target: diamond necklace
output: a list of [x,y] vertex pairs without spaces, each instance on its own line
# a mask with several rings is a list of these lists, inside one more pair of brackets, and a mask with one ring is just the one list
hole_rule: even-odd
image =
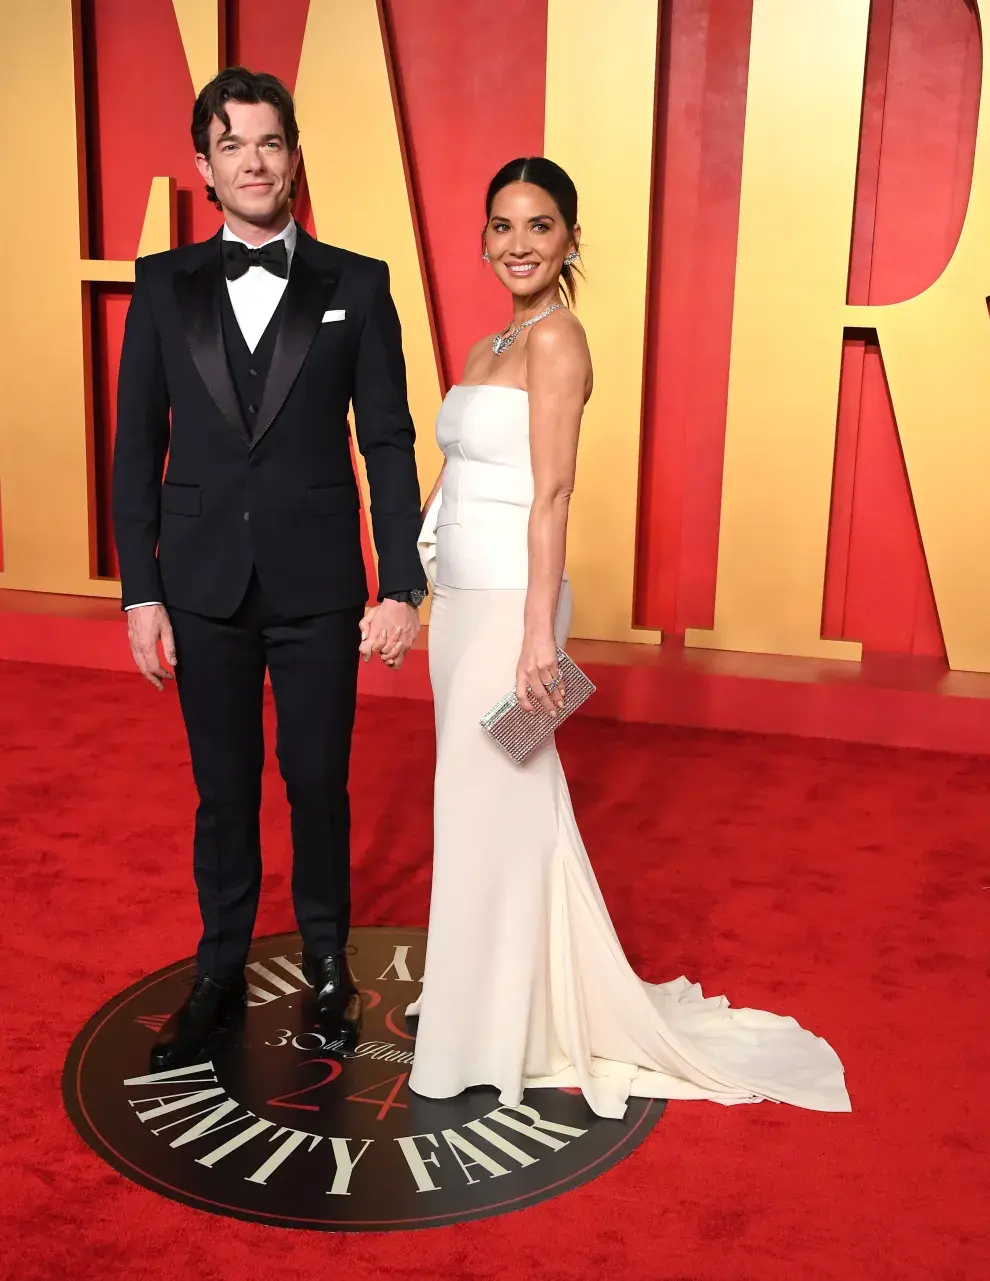
[[498,334],[492,339],[492,351],[498,357],[511,346],[522,330],[536,323],[555,311],[562,308],[563,303],[555,302],[531,319],[518,326],[514,326],[511,322]]

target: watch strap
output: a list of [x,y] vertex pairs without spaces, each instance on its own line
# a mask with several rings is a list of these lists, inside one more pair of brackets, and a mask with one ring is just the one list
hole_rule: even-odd
[[415,606],[422,603],[427,594],[425,590],[421,589],[415,592],[411,590],[386,593],[382,599],[389,599],[400,603],[404,603]]

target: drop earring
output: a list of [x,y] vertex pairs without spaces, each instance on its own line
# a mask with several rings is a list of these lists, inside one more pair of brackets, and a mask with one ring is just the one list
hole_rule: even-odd
[[576,250],[569,253],[565,258],[563,264],[565,266],[571,266],[579,260],[580,256],[579,252]]
[[482,261],[487,264],[491,262],[487,250],[484,250],[482,257]]

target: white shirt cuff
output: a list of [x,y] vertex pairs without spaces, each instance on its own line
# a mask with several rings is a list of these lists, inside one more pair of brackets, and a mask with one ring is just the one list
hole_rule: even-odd
[[129,605],[124,607],[125,612],[128,612],[133,609],[154,605],[160,605],[163,603],[159,601],[150,601],[148,602],[142,602]]

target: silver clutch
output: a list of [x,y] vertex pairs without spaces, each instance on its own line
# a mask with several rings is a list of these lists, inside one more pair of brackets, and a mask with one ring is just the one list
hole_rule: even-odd
[[565,691],[565,705],[555,716],[538,707],[534,715],[519,705],[514,689],[503,696],[481,720],[481,726],[517,764],[522,764],[546,741],[563,722],[595,692],[596,687],[585,674],[563,650],[557,649],[558,668]]

